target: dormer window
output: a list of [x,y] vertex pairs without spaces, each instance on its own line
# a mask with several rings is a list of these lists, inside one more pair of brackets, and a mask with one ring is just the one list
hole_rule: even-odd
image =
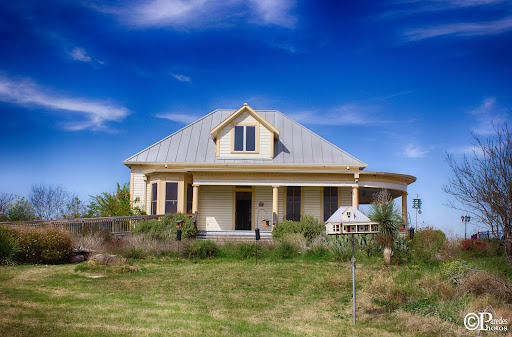
[[234,152],[256,152],[256,125],[234,125],[233,149]]

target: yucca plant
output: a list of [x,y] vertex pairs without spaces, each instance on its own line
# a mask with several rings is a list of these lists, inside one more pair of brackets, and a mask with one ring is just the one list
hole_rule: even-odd
[[0,226],[0,265],[13,265],[17,264],[16,255],[21,251],[15,240],[9,233],[6,227]]
[[374,201],[371,203],[368,215],[371,220],[379,222],[379,232],[376,238],[378,242],[383,248],[383,252],[385,263],[390,266],[391,262],[392,248],[394,242],[398,235],[398,228],[403,222],[400,213],[400,209],[395,205],[390,193],[386,190],[382,190],[374,196]]

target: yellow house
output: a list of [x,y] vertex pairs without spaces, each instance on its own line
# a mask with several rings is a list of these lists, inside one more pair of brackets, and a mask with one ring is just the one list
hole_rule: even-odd
[[237,110],[216,110],[122,162],[131,169],[130,186],[132,198],[138,200],[135,205],[145,209],[148,214],[160,214],[172,212],[197,213],[197,225],[199,230],[209,232],[254,230],[257,226],[262,231],[270,231],[271,226],[286,219],[297,220],[304,214],[310,214],[323,223],[341,206],[351,206],[358,210],[359,204],[370,204],[373,194],[384,188],[389,190],[393,198],[402,197],[403,222],[407,223],[407,186],[415,181],[415,177],[409,175],[365,170],[367,165],[278,111],[255,111],[246,104]]

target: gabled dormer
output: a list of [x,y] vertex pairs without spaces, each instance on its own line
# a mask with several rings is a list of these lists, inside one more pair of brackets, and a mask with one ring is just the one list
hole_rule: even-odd
[[249,106],[246,102],[242,107],[237,110],[213,129],[210,133],[213,140],[216,144],[216,157],[220,159],[222,158],[253,159],[272,159],[274,156],[274,142],[279,140],[279,131],[271,124]]

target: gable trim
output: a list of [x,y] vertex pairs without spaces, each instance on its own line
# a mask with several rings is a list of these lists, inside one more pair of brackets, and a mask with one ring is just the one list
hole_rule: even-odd
[[260,115],[254,110],[246,103],[242,107],[237,110],[222,122],[213,129],[210,133],[213,140],[217,143],[218,136],[220,131],[224,128],[230,125],[232,121],[245,112],[247,112],[266,128],[273,133],[275,139],[279,139],[280,133],[276,128]]

